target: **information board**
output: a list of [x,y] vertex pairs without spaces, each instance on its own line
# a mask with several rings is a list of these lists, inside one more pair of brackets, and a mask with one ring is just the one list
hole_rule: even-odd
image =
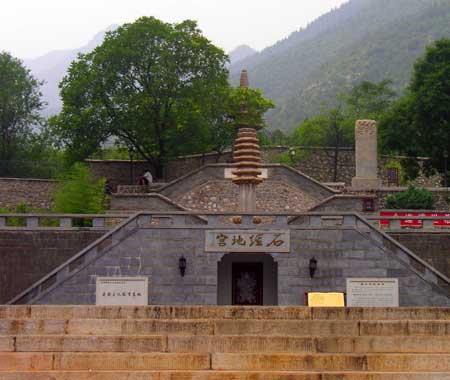
[[352,307],[399,307],[399,290],[398,279],[394,278],[347,278],[347,306]]
[[97,277],[96,284],[96,305],[148,305],[148,277]]

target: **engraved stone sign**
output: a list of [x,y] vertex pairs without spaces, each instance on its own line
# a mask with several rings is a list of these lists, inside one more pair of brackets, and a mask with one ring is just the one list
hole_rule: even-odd
[[399,290],[398,279],[394,278],[347,278],[347,306],[352,307],[399,307]]
[[96,282],[96,305],[148,305],[148,277],[97,277]]
[[212,231],[206,231],[205,242],[205,252],[214,252],[267,252],[290,253],[290,232],[287,230],[272,230],[268,231],[256,230],[222,230]]

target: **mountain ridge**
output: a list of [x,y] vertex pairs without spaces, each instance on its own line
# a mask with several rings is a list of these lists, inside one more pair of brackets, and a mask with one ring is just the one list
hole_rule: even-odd
[[338,92],[347,90],[362,80],[378,81],[388,78],[393,80],[395,89],[400,93],[407,85],[415,60],[423,54],[426,46],[437,38],[450,36],[450,2],[446,0],[352,0],[320,17],[306,28],[293,33],[287,38],[251,57],[244,59],[231,67],[231,79],[233,84],[237,83],[239,71],[245,67],[249,72],[251,85],[260,89],[277,104],[277,109],[267,114],[267,120],[272,129],[291,130],[306,118],[316,116],[323,104],[331,106]]
[[66,49],[54,50],[35,58],[23,60],[24,65],[31,70],[32,74],[38,79],[45,82],[41,87],[41,91],[43,96],[43,100],[47,103],[47,107],[43,111],[43,115],[47,117],[55,114],[59,112],[62,104],[59,95],[59,83],[66,74],[68,68],[73,60],[75,60],[80,53],[87,53],[103,42],[105,35],[108,31],[113,30],[119,26],[114,24],[94,35],[86,45],[76,49]]

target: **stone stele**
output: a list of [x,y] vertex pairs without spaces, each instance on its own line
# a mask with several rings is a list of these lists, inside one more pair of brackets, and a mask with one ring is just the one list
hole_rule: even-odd
[[352,180],[352,187],[360,189],[375,189],[381,187],[381,181],[378,177],[377,152],[377,130],[376,121],[372,120],[357,120],[355,128],[355,151],[356,175]]

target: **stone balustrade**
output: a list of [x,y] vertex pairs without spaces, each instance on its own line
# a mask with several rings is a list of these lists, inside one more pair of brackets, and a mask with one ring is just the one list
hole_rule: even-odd
[[389,212],[382,212],[378,215],[373,215],[366,218],[373,226],[390,231],[426,232],[441,231],[450,231],[450,212],[421,211],[413,212],[409,211],[396,210]]
[[0,229],[58,229],[88,228],[97,229],[110,229],[131,216],[127,214],[0,214]]

